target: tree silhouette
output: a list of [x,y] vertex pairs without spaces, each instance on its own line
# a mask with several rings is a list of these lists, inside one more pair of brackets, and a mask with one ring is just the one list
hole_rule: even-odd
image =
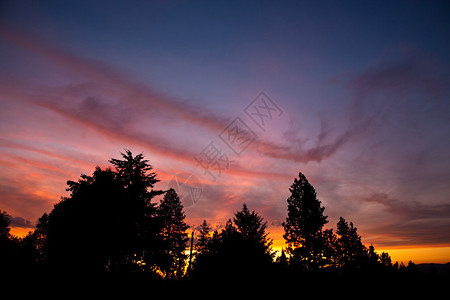
[[327,229],[322,232],[323,245],[323,255],[322,259],[323,259],[324,266],[330,269],[335,269],[337,266],[337,239],[336,235],[333,231],[333,229]]
[[[124,199],[127,209],[121,217],[124,222],[125,227],[123,227],[124,245],[128,244],[127,251],[123,251],[122,257],[125,254],[128,267],[138,264],[140,269],[154,270],[157,265],[161,263],[162,241],[161,235],[162,225],[156,217],[157,212],[156,207],[156,203],[151,202],[154,197],[163,193],[163,191],[154,189],[154,185],[158,182],[157,175],[142,153],[135,156],[129,150],[125,150],[125,153],[121,153],[123,159],[116,159],[112,158],[109,162],[114,165],[115,169],[116,179],[120,182],[124,192]],[[124,264],[120,262],[121,258],[119,256],[119,267]]]
[[268,232],[266,232],[267,226],[267,222],[260,216],[256,212],[252,211],[251,214],[248,209],[246,204],[243,204],[242,210],[235,213],[235,217],[233,219],[236,229],[244,243],[248,244],[248,246],[244,248],[254,252],[254,254],[262,255],[259,259],[262,261],[264,260],[271,261],[274,255],[271,250],[272,240],[268,239]]
[[196,251],[198,255],[200,255],[206,252],[208,248],[208,245],[211,239],[212,238],[208,235],[211,229],[206,220],[203,220],[202,224],[200,226],[200,232],[196,246]]
[[[115,179],[115,175],[110,169],[101,170],[98,166],[92,176],[82,175],[78,182],[68,181],[70,196],[63,199],[55,205],[48,218],[46,240],[48,261],[54,268],[77,269],[90,269],[101,270],[111,255],[118,256],[118,251],[125,251],[120,247],[126,242],[120,240],[124,238],[120,231],[125,227],[125,222],[119,222],[119,211],[124,194],[120,184]],[[117,223],[122,223],[120,229]],[[101,236],[95,232],[102,232]]]
[[148,206],[152,206],[150,201],[153,197],[162,193],[162,191],[157,190],[153,190],[154,185],[159,181],[155,172],[151,172],[153,169],[148,160],[145,160],[143,154],[133,156],[130,150],[125,150],[125,153],[121,153],[123,160],[112,158],[109,162],[115,167],[117,174],[117,178],[121,180],[124,187],[130,195],[135,197],[139,200],[141,205]]
[[[283,225],[285,232],[284,237],[288,246],[275,261],[266,221],[256,211],[250,211],[246,204],[230,218],[222,229],[210,235],[211,226],[204,220],[201,225],[196,244],[196,255],[188,276],[184,276],[187,260],[188,226],[185,221],[186,215],[177,193],[172,188],[164,192],[153,189],[157,181],[156,174],[142,154],[134,156],[127,149],[120,159],[110,159],[114,169],[96,167],[91,176],[82,174],[77,181],[67,181],[69,196],[61,199],[49,214],[45,213],[38,219],[35,231],[22,238],[10,235],[10,216],[0,209],[0,268],[4,274],[47,270],[59,275],[56,271],[77,272],[98,275],[102,272],[108,271],[118,274],[138,274],[147,278],[186,279],[240,280],[269,278],[275,282],[286,282],[322,278],[341,278],[345,279],[370,278],[387,275],[393,278],[421,278],[418,267],[410,261],[407,266],[392,262],[388,253],[377,254],[373,245],[366,247],[352,222],[347,222],[342,216],[336,226],[336,230],[323,228],[328,221],[315,190],[301,172],[290,188],[291,195],[288,199],[288,215]],[[154,196],[164,194],[158,205],[152,202]],[[176,281],[169,280],[162,283],[170,284]],[[321,272],[298,272],[303,270]],[[367,278],[368,273],[376,276]]]
[[11,234],[10,231],[11,218],[6,211],[0,211],[0,272],[3,279],[12,274],[10,273],[16,273],[18,274],[24,270],[24,268],[30,266],[32,262],[33,255],[32,251],[34,245],[32,235],[28,234],[25,238],[19,238]]
[[4,211],[0,211],[0,265],[1,269],[5,271],[9,271],[13,264],[12,260],[14,257],[14,253],[16,249],[15,244],[10,234],[10,230],[9,226],[11,221],[10,216]]
[[284,268],[286,268],[288,264],[288,260],[284,250],[283,248],[279,257],[278,257],[276,261]]
[[148,162],[140,155],[134,157],[128,150],[123,156],[124,160],[113,159],[116,170],[96,168],[92,176],[82,174],[78,182],[68,181],[68,189],[71,193],[69,197],[62,199],[54,208],[48,217],[46,243],[48,261],[52,266],[60,268],[77,269],[103,270],[105,267],[110,270],[141,270],[145,268],[150,268],[158,263],[160,245],[158,244],[160,227],[155,219],[156,208],[151,200],[159,191],[148,190],[157,182],[156,176]]
[[187,256],[185,252],[187,246],[188,236],[186,231],[189,227],[185,222],[185,214],[183,211],[183,206],[175,190],[169,189],[165,194],[158,207],[157,212],[158,218],[161,223],[162,229],[161,235],[163,242],[163,259],[160,268],[165,278],[171,279],[174,278],[180,278],[183,274]]
[[322,228],[327,222],[327,216],[324,216],[324,207],[321,207],[321,203],[317,198],[315,189],[308,181],[302,173],[299,173],[299,179],[294,179],[294,183],[290,187],[291,196],[287,199],[288,205],[288,216],[283,224],[285,232],[283,236],[288,246],[287,250],[291,256],[291,263],[307,270],[315,270],[326,264],[323,258],[324,242],[322,234]]
[[272,241],[267,238],[268,232],[266,231],[267,225],[263,218],[255,212],[250,212],[244,203],[242,210],[235,213],[233,220],[229,219],[219,234],[216,230],[211,238],[206,238],[206,244],[197,256],[194,266],[194,274],[198,276],[210,276],[222,278],[240,278],[248,276],[261,276],[263,272],[267,270],[273,259],[273,255],[271,247]]
[[380,262],[384,269],[388,271],[392,271],[393,269],[392,261],[390,255],[388,253],[384,252],[382,252],[379,258]]
[[36,256],[35,258],[36,262],[43,263],[47,261],[47,256],[48,250],[47,243],[48,221],[49,217],[47,213],[45,213],[37,220],[35,231],[33,232],[36,252]]
[[344,218],[340,217],[340,219],[337,225],[337,234],[340,236],[337,240],[337,246],[338,266],[342,268],[351,269],[355,269],[360,267],[364,262],[364,260],[367,256],[367,251],[365,247],[361,241],[361,236],[357,232],[357,228],[353,226],[353,222],[347,223]]
[[9,234],[10,230],[9,225],[11,221],[9,215],[4,210],[3,213],[0,209],[0,238],[3,239],[9,237]]

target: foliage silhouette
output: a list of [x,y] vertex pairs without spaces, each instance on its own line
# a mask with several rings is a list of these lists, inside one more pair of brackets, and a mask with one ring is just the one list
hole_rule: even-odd
[[316,192],[313,186],[309,183],[304,174],[299,173],[299,179],[294,179],[294,183],[290,187],[291,196],[287,199],[288,205],[288,215],[283,225],[285,232],[284,237],[288,246],[287,248],[288,252],[291,256],[291,264],[297,264],[299,268],[307,270],[317,270],[325,265],[324,254],[324,248],[325,244],[322,229],[327,222],[327,217],[323,213],[325,208],[321,206],[321,202],[317,199]]
[[164,276],[169,279],[182,277],[186,261],[187,256],[185,253],[188,239],[186,231],[189,227],[185,222],[185,214],[183,211],[183,206],[175,190],[169,189],[161,201],[157,210],[157,214],[162,230],[160,234],[162,238],[164,252],[160,269]]
[[10,229],[9,226],[11,221],[9,215],[4,210],[3,213],[0,209],[0,238],[3,239],[8,238],[9,236]]
[[[367,278],[360,275],[409,280],[423,277],[414,263],[410,261],[407,266],[393,262],[388,253],[377,254],[373,246],[366,247],[352,222],[347,222],[342,216],[336,226],[336,232],[332,228],[324,229],[328,221],[314,188],[301,172],[290,188],[291,195],[287,200],[287,217],[283,225],[287,247],[276,260],[266,222],[257,212],[249,210],[246,204],[229,219],[224,227],[211,233],[211,227],[206,220],[202,222],[195,247],[196,255],[191,267],[186,273],[188,226],[185,221],[186,215],[177,193],[172,189],[162,191],[153,189],[158,180],[152,167],[142,154],[134,156],[127,149],[120,159],[110,159],[113,169],[96,167],[91,176],[82,174],[78,181],[67,181],[69,196],[61,199],[49,214],[45,213],[37,220],[35,231],[22,238],[13,237],[10,233],[11,216],[0,210],[0,268],[5,272],[59,274],[63,272],[90,274],[141,276],[146,279],[165,279],[166,283],[201,279],[224,280],[269,279],[273,281],[298,282],[310,282],[318,278],[343,279]],[[429,275],[435,278],[439,274],[434,268]],[[152,200],[161,195],[158,203]]]
[[207,221],[203,221],[201,235],[198,245],[200,250],[196,258],[194,266],[195,269],[194,276],[205,277],[211,276],[217,278],[245,277],[250,275],[254,276],[259,275],[272,263],[274,254],[271,247],[272,241],[267,238],[267,222],[255,212],[250,212],[244,203],[242,210],[235,213],[233,220],[229,219],[220,233],[215,231],[211,238],[207,237],[208,231]]
[[200,226],[200,232],[196,246],[196,251],[198,255],[200,255],[206,253],[208,248],[208,245],[211,239],[209,235],[211,228],[205,219],[202,223]]
[[12,258],[14,257],[16,248],[15,241],[10,234],[10,230],[9,226],[11,221],[10,216],[4,211],[0,211],[0,266],[4,269],[10,269],[12,264]]
[[355,269],[361,266],[364,260],[367,256],[367,251],[366,247],[362,244],[361,240],[361,236],[357,232],[357,228],[353,226],[353,222],[347,223],[344,218],[340,217],[340,219],[337,225],[337,232],[336,232],[339,236],[337,240],[337,263],[338,267],[349,269]]
[[70,196],[61,200],[54,208],[48,217],[46,232],[46,248],[48,263],[55,268],[76,269],[99,271],[106,269],[113,271],[138,271],[155,266],[160,258],[161,241],[159,233],[161,229],[155,217],[156,209],[151,200],[159,191],[150,190],[158,180],[155,173],[151,172],[152,168],[142,155],[132,156],[131,152],[127,150],[125,154],[121,153],[124,160],[112,159],[111,163],[115,166],[116,170],[96,168],[92,176],[82,175],[78,182],[68,181]]

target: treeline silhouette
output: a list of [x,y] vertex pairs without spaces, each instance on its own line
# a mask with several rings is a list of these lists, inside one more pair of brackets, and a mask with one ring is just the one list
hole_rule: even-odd
[[[49,214],[45,213],[38,219],[35,230],[22,238],[12,236],[9,231],[10,219],[6,212],[0,210],[0,265],[3,272],[33,272],[37,274],[140,274],[146,278],[176,281],[184,280],[266,278],[288,280],[318,276],[330,278],[340,278],[348,276],[377,275],[390,276],[394,274],[412,276],[419,273],[414,263],[410,262],[407,266],[392,262],[388,253],[377,254],[373,246],[365,247],[355,226],[341,217],[335,229],[323,229],[328,221],[314,188],[301,172],[290,188],[291,195],[287,200],[287,217],[283,224],[287,246],[277,258],[272,248],[272,240],[268,238],[267,223],[257,212],[249,210],[246,204],[230,218],[223,229],[213,232],[205,219],[201,225],[192,252],[183,206],[176,192],[172,189],[165,191],[153,189],[158,180],[152,167],[142,154],[135,156],[127,149],[120,159],[110,159],[113,168],[102,169],[97,167],[91,176],[82,174],[78,181],[67,181],[70,196],[61,198]],[[163,196],[157,205],[153,200],[156,196]]]

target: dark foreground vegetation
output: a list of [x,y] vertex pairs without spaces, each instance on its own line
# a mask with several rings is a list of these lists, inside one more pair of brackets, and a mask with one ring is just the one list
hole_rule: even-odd
[[[154,186],[158,179],[151,166],[142,154],[135,156],[127,150],[120,159],[110,159],[113,168],[102,169],[98,166],[91,176],[82,174],[78,181],[67,181],[70,197],[62,198],[49,214],[44,213],[37,223],[35,230],[23,238],[14,237],[9,232],[10,219],[6,212],[0,212],[0,267],[3,274],[34,279],[71,275],[108,280],[123,279],[150,284],[157,282],[181,285],[191,282],[240,282],[249,281],[279,283],[307,283],[330,281],[341,282],[368,281],[376,278],[394,282],[401,280],[429,280],[449,278],[447,272],[438,272],[435,268],[428,272],[420,272],[415,264],[411,262],[407,265],[393,263],[388,253],[377,254],[373,246],[365,247],[355,226],[341,217],[335,229],[323,229],[328,221],[314,188],[301,172],[290,188],[291,195],[287,200],[287,216],[283,225],[287,247],[276,257],[272,247],[272,241],[268,238],[267,223],[256,211],[250,211],[246,204],[230,218],[223,229],[212,232],[206,220],[202,223],[193,245],[181,201],[173,188],[166,191],[155,190]],[[152,201],[157,196],[161,198],[158,204]]]

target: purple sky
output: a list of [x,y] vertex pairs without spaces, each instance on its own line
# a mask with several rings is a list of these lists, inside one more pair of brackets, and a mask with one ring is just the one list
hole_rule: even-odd
[[[190,174],[203,193],[196,203],[185,208],[189,224],[196,227],[204,218],[218,228],[245,203],[268,221],[276,246],[282,243],[281,222],[286,218],[288,190],[298,172],[303,172],[314,186],[333,228],[341,215],[354,223],[366,242],[380,248],[450,246],[450,5],[444,1],[320,1],[169,1],[28,1],[3,1],[0,7],[0,207],[13,217],[12,226],[27,229],[65,195],[66,180],[76,180],[81,173],[91,174],[96,165],[107,166],[109,157],[118,158],[124,148],[144,153],[160,176],[159,188],[166,188],[174,174]],[[207,173],[203,168],[207,154],[216,156]],[[260,115],[252,115],[257,105]]]

